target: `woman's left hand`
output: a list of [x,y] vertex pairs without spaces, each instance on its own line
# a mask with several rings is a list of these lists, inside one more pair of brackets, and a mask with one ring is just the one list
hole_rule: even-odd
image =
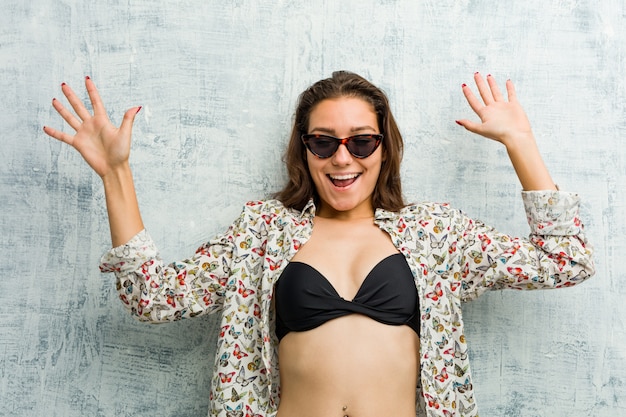
[[467,119],[457,120],[457,123],[472,132],[502,143],[506,146],[512,145],[511,142],[519,139],[534,140],[530,124],[524,111],[517,99],[513,83],[509,80],[506,81],[507,101],[503,96],[493,76],[487,74],[486,81],[478,72],[474,74],[474,79],[482,100],[475,96],[469,86],[463,84],[462,89],[468,103],[472,109],[481,118],[481,123],[477,123]]
[[526,114],[517,100],[515,90],[512,82],[507,79],[506,86],[508,100],[505,99],[493,77],[489,75],[484,79],[479,73],[475,73],[474,78],[482,100],[476,97],[468,86],[463,83],[463,92],[470,106],[481,119],[480,123],[473,122],[467,119],[457,120],[457,123],[472,132],[505,144],[509,157],[524,190],[554,190],[556,187],[546,167],[540,154]]

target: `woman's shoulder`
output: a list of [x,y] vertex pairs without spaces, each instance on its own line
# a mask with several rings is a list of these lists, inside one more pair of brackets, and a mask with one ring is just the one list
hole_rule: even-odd
[[276,199],[268,199],[266,200],[252,200],[245,203],[242,212],[242,216],[250,220],[254,220],[254,223],[260,219],[268,226],[271,224],[275,224],[281,228],[288,224],[303,225],[309,222],[315,216],[315,208],[312,201],[301,210],[285,206],[282,202]]
[[385,222],[406,224],[410,229],[421,228],[428,224],[446,225],[463,223],[466,218],[462,211],[454,208],[448,202],[436,202],[422,201],[424,202],[413,203],[409,204],[397,211],[392,211],[378,210],[376,216],[377,220]]
[[461,211],[452,207],[448,202],[436,202],[422,201],[424,202],[412,203],[402,208],[398,213],[400,216],[425,215],[436,217],[436,216],[447,217],[460,215]]
[[295,209],[287,207],[279,200],[275,199],[268,199],[264,200],[253,200],[247,201],[244,205],[244,211],[252,212],[262,214],[281,214],[297,216],[302,212]]

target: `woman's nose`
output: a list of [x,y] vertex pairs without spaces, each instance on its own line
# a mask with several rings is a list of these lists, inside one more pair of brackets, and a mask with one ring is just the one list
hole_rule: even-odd
[[349,164],[352,160],[352,156],[345,145],[341,144],[333,156],[333,163],[336,165],[342,165]]

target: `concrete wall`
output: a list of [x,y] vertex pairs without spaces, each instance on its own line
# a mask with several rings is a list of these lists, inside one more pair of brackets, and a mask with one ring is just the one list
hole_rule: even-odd
[[454,119],[473,116],[462,95],[460,85],[471,82],[475,70],[513,80],[534,127],[543,154],[561,188],[581,193],[587,230],[597,250],[597,277],[578,288],[551,292],[493,292],[466,306],[467,325],[479,406],[482,416],[626,416],[626,273],[623,268],[626,245],[626,111],[626,8],[623,0],[432,1],[351,0],[293,1],[87,1],[2,0],[0,10],[0,395],[0,416],[206,416],[216,325],[212,317],[159,326],[140,324],[125,314],[115,295],[112,276],[101,276],[97,269],[98,258],[110,245],[101,184],[75,151],[43,135],[42,125],[64,126],[50,104],[52,97],[62,97],[59,84],[66,81],[86,98],[82,80],[88,74],[96,81],[113,120],[119,123],[125,108],[144,105],[135,124],[132,163],[145,222],[169,261],[189,254],[205,239],[229,225],[245,200],[261,198],[280,187],[285,175],[279,158],[286,140],[297,94],[306,86],[340,68],[363,74],[388,92],[408,146],[403,168],[405,190],[410,199],[447,201],[511,234],[527,234],[517,181],[502,146],[459,129]]

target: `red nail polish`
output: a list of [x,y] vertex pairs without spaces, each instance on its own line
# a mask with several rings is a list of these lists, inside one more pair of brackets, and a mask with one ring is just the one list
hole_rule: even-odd
[[467,86],[464,82],[462,85],[462,89],[463,88]]
[[62,87],[66,85],[66,84],[64,81],[61,85]]
[[142,108],[142,106],[139,106],[136,112],[136,114],[139,113],[139,112]]
[[86,76],[85,79],[88,80],[91,78],[88,76]]
[[491,77],[491,74],[488,74],[487,77]]
[[456,120],[455,121],[458,125],[462,126],[462,123],[460,121]]
[[473,74],[476,75],[480,73],[477,71]]

